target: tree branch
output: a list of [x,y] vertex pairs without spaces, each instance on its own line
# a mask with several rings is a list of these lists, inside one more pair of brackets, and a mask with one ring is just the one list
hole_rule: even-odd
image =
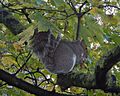
[[27,13],[25,8],[24,8],[22,9],[21,10],[23,14],[24,14],[27,19],[28,22],[31,23],[32,23],[32,21],[29,17],[29,14]]
[[53,92],[47,91],[38,87],[39,86],[35,86],[29,83],[24,81],[21,79],[17,78],[14,76],[6,72],[1,69],[0,70],[0,80],[2,80],[6,82],[8,84],[12,86],[14,86],[28,92],[28,93],[35,94],[37,96],[74,96],[76,95],[71,95],[61,94]]
[[74,14],[77,14],[78,13],[72,1],[70,0],[68,2],[68,4],[74,12]]
[[116,8],[116,9],[120,10],[120,7],[119,7],[116,5],[117,6],[113,5],[106,4],[108,5],[99,5],[98,8],[110,7]]
[[14,75],[18,74],[27,63],[31,57],[33,55],[31,54],[33,53],[29,52],[26,60],[22,66],[16,71],[17,72],[12,75]]
[[79,8],[79,12],[81,12],[82,7],[87,3],[89,2],[87,0],[83,3],[82,4]]
[[78,21],[77,26],[76,39],[77,41],[79,39],[80,33],[80,21],[83,15],[84,15],[92,9],[88,9],[87,11],[83,12],[82,11],[83,6],[87,3],[89,2],[87,0],[84,2],[82,4],[79,8],[79,12],[77,12],[77,8],[76,10],[75,6],[71,0],[69,0],[68,4],[74,12],[74,13],[77,17],[78,20],[77,23]]
[[101,58],[98,62],[96,66],[96,73],[95,71],[96,77],[96,82],[99,86],[100,87],[103,89],[105,89],[106,88],[107,74],[110,69],[119,61],[120,61],[120,45],[117,46],[117,47],[110,51],[105,55],[102,57]]
[[77,22],[77,29],[76,36],[76,40],[78,40],[80,35],[80,23],[81,17],[78,16],[77,19],[78,19]]
[[25,10],[36,10],[43,11],[54,12],[58,12],[65,13],[65,11],[64,10],[60,11],[62,10],[51,9],[48,9],[36,7],[26,7],[20,8],[14,9],[16,8],[10,8],[10,6],[9,5],[13,5],[14,4],[8,3],[10,4],[8,5],[6,5],[1,1],[0,0],[1,5],[5,8],[12,10],[14,12],[15,11],[19,12],[24,9]]

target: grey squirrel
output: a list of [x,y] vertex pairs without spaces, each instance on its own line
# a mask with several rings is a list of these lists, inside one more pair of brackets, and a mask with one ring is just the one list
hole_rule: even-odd
[[72,71],[73,67],[74,69],[75,64],[83,64],[83,63],[87,57],[87,50],[85,46],[85,45],[82,40],[70,41],[64,40],[63,41],[59,35],[56,39],[50,30],[46,31],[48,32],[35,32],[35,33],[32,39],[32,47],[33,51],[38,57],[42,62],[44,64],[45,64],[46,69],[52,73],[59,74],[63,73],[67,73],[71,71]]

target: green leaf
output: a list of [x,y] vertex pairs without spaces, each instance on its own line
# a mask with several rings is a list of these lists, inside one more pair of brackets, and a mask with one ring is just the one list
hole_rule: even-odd
[[112,39],[117,45],[120,44],[120,36],[117,34],[112,34],[111,37]]
[[96,40],[102,44],[103,42],[103,38],[104,40],[103,35],[104,34],[103,31],[102,26],[99,25],[93,18],[94,17],[88,16],[85,18],[87,22],[86,23],[87,26],[86,26],[88,29],[90,33],[91,31],[91,37],[92,35],[91,39],[92,37],[95,41]]
[[47,31],[49,29],[56,31],[60,31],[59,30],[56,25],[55,25],[48,20],[42,15],[40,14],[42,13],[38,12],[35,14],[35,18],[38,22],[38,26],[39,30],[43,31]]
[[2,57],[1,61],[3,62],[1,63],[8,65],[8,66],[13,64],[17,64],[18,63],[14,60],[16,59],[11,56],[5,56],[3,57]]
[[62,0],[53,0],[56,6],[58,6],[58,7],[64,4],[64,1]]
[[116,28],[116,31],[119,32],[120,32],[120,26],[119,24]]
[[38,5],[46,3],[42,0],[36,0],[36,2]]
[[40,2],[43,0],[36,0],[36,2],[38,5],[42,3]]
[[22,44],[26,41],[30,39],[30,38],[34,33],[34,26],[32,25],[30,26],[25,30],[19,34],[17,35],[21,38],[20,41],[17,43]]

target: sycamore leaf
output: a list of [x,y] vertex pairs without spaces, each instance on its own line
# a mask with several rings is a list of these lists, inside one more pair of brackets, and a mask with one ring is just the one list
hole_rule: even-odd
[[72,87],[68,90],[71,92],[76,93],[74,94],[78,93],[76,94],[82,93],[84,89],[82,88],[74,87]]
[[23,7],[19,5],[14,5],[16,6],[12,6],[9,8],[15,9],[19,9]]
[[119,23],[119,20],[117,18],[113,16],[114,17],[108,16],[108,20],[111,24],[115,25]]
[[22,49],[22,44],[21,44],[17,42],[13,43],[13,46],[16,51],[22,51],[23,47]]
[[120,36],[119,36],[116,34],[112,34],[111,39],[112,37],[112,39],[116,44],[120,44]]
[[92,0],[93,4],[98,5],[99,4],[99,0]]
[[39,13],[37,12],[35,15],[35,20],[37,17],[38,25],[39,30],[43,31],[47,31],[49,29],[56,31],[58,31],[60,30],[56,27],[58,26],[56,26],[52,23]]
[[5,64],[12,65],[13,64],[17,64],[17,63],[13,57],[9,56],[3,56],[1,60],[2,63]]
[[21,38],[20,41],[17,42],[21,45],[26,41],[29,40],[32,35],[33,37],[34,31],[34,26],[32,25],[30,26],[25,30],[19,34],[17,35]]
[[91,14],[95,15],[100,12],[100,9],[96,8],[98,7],[93,7],[90,11]]
[[116,31],[119,32],[120,32],[120,28],[119,24],[116,28]]
[[84,38],[85,42],[88,42],[92,40],[93,41],[98,41],[101,45],[103,42],[103,38],[104,40],[103,35],[103,30],[101,26],[95,21],[95,19],[90,16],[86,16],[88,17],[85,17],[86,23],[85,21],[85,26],[84,24],[82,25],[81,26],[81,36]]
[[56,6],[60,6],[64,4],[64,1],[62,0],[53,0]]
[[43,4],[46,2],[42,0],[36,0],[36,2],[38,5]]
[[[91,17],[88,17],[86,18],[87,22],[86,21],[89,31],[91,32],[92,38],[97,40],[102,44],[103,42],[103,38],[104,40],[103,36],[104,32],[103,34],[103,30],[101,26]],[[92,23],[89,23],[90,22]],[[96,38],[94,38],[94,37],[95,37]]]
[[36,0],[36,2],[38,5],[41,4],[42,0]]
[[111,15],[101,15],[101,16],[103,20],[102,20],[105,25],[111,24],[114,25],[120,24],[119,23],[120,20],[119,17]]
[[1,41],[0,39],[0,48],[5,48],[6,46],[5,41]]

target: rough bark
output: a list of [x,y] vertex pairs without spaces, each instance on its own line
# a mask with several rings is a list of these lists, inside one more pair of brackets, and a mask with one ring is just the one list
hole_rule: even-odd
[[37,96],[76,96],[74,95],[69,95],[61,94],[53,92],[47,91],[38,87],[39,86],[35,86],[21,79],[15,77],[14,75],[10,74],[9,73],[4,71],[5,70],[0,69],[0,80],[2,80],[6,82],[8,84],[16,87],[28,92],[32,94],[35,94]]

